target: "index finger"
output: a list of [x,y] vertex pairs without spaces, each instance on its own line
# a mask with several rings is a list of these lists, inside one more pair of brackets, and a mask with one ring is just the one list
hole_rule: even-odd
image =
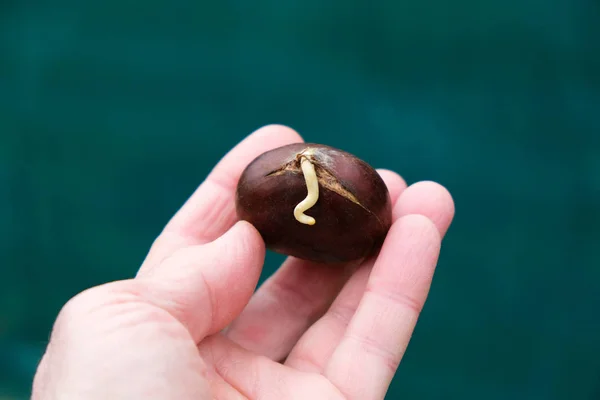
[[225,155],[204,181],[169,222],[153,244],[140,270],[144,270],[158,263],[181,248],[211,242],[226,232],[237,220],[234,197],[237,183],[243,171],[248,164],[263,152],[285,145],[303,141],[300,135],[292,129],[281,125],[269,125],[259,129],[247,137]]

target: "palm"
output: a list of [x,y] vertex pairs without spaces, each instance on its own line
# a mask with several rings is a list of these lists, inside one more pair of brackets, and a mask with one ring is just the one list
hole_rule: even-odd
[[[235,295],[224,300],[217,300],[223,306],[242,311],[224,328],[224,319],[211,309],[211,328],[195,334],[198,352],[192,351],[189,358],[198,358],[207,389],[215,399],[344,399],[348,398],[375,399],[383,398],[402,356],[418,314],[423,304],[437,255],[437,247],[431,248],[439,236],[435,227],[425,217],[408,216],[393,228],[394,246],[385,246],[379,258],[368,260],[358,267],[329,267],[291,258],[245,303],[237,304]],[[191,256],[193,249],[185,248],[168,257],[169,264],[158,269],[169,270]],[[232,292],[219,294],[224,288],[215,286],[209,289],[213,298],[228,295]],[[403,253],[422,253],[417,257],[405,257]],[[423,275],[412,276],[416,269],[423,269]],[[203,282],[220,282],[203,276]],[[390,336],[388,332],[395,332],[397,336]]]

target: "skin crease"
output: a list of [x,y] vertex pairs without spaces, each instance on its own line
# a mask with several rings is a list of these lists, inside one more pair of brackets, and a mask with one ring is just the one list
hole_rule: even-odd
[[235,188],[243,168],[255,157],[269,149],[302,140],[298,134],[287,127],[272,125],[257,130],[227,154],[158,236],[135,278],[109,283],[83,291],[68,302],[57,316],[48,346],[34,378],[32,394],[33,400],[66,399],[266,399],[383,399],[403,355],[424,304],[439,255],[441,240],[454,217],[454,204],[448,191],[434,182],[420,182],[408,187],[398,175],[388,170],[378,170],[389,190],[393,205],[393,224],[378,256],[347,268],[331,268],[291,257],[255,292],[266,250],[259,234],[249,223],[237,221],[234,204]]

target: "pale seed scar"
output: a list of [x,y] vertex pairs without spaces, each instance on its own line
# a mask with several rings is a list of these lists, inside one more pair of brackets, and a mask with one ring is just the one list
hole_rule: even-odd
[[307,197],[297,205],[294,210],[294,218],[301,223],[309,225],[314,225],[316,222],[314,218],[303,213],[315,205],[319,197],[319,187],[316,172],[314,166],[307,157],[303,156],[301,158],[301,167],[305,180],[307,188]]

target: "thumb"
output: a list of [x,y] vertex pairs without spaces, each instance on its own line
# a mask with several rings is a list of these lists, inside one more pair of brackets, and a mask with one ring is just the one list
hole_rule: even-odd
[[229,324],[243,309],[248,302],[256,287],[264,261],[265,251],[264,243],[258,231],[249,223],[240,221],[221,237],[210,243],[181,249],[150,270],[143,271],[135,278],[143,297],[153,304],[167,311],[187,327],[196,344],[205,337],[219,331]]

